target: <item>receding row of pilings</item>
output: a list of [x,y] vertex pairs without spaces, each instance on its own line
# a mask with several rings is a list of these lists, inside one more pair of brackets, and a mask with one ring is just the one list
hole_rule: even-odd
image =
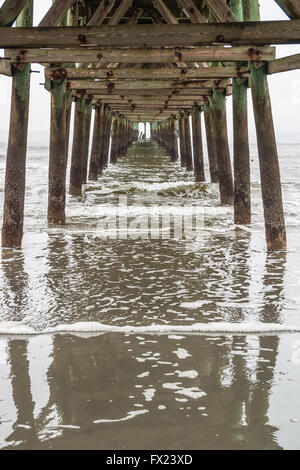
[[[111,111],[109,107],[99,102],[92,104],[92,100],[85,97],[83,93],[78,93],[75,99],[74,124],[69,191],[72,196],[80,196],[82,192],[82,187],[88,180],[96,180],[107,166],[109,157],[112,164],[125,155],[135,136],[133,124],[120,113]],[[7,247],[20,247],[22,242],[24,213],[25,184],[29,99],[30,67],[26,65],[21,71],[15,68],[13,77],[11,116],[6,168],[3,226],[2,230],[2,246]],[[64,224],[66,220],[66,181],[72,101],[72,96],[67,89],[65,79],[51,80],[51,110],[48,193],[48,223]],[[94,126],[88,175],[89,146],[91,129],[91,119],[94,106]]]
[[[211,97],[205,98],[203,106],[194,106],[190,112],[186,111],[179,113],[178,127],[174,116],[152,127],[152,135],[170,156],[172,161],[178,160],[177,126],[179,137],[180,161],[182,167],[194,172],[196,181],[205,181],[201,121],[201,115],[203,111],[205,127],[210,176],[211,182],[219,183],[220,199],[221,204],[234,205],[234,223],[240,225],[247,225],[251,223],[250,174],[250,157],[248,137],[247,98],[247,81],[243,79],[233,79],[233,122],[234,144],[234,172],[232,172],[227,129],[226,104],[226,95],[222,90],[214,89]],[[257,135],[258,149],[267,246],[269,251],[286,249],[286,236],[278,158],[267,78],[264,66],[257,67],[253,66],[251,78],[252,95]]]

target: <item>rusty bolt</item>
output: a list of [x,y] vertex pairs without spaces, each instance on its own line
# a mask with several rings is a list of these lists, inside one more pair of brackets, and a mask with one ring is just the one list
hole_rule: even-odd
[[86,36],[82,34],[81,33],[78,37],[78,39],[79,41],[84,43],[85,41],[86,43]]
[[223,35],[219,35],[216,37],[216,41],[219,42],[223,42],[224,40],[224,36]]
[[98,53],[97,56],[98,59],[101,59],[103,57],[102,53]]

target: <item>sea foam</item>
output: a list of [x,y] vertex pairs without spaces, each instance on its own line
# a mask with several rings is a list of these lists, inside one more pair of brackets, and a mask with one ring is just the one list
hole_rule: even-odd
[[37,330],[21,321],[4,321],[0,323],[0,335],[33,335],[44,334],[67,333],[113,333],[136,334],[160,334],[183,333],[240,333],[244,334],[292,332],[300,332],[300,326],[288,325],[284,325],[276,323],[248,322],[235,323],[225,322],[196,323],[188,325],[168,325],[156,324],[141,326],[136,326],[130,325],[122,326],[103,324],[99,322],[79,322],[67,324],[61,324],[41,330]]

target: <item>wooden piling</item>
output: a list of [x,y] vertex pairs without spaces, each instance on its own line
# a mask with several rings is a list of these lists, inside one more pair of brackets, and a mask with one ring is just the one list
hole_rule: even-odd
[[170,124],[171,142],[171,160],[174,162],[178,160],[178,143],[177,138],[176,123],[176,119],[173,115],[171,118]]
[[67,124],[66,103],[66,84],[65,80],[58,82],[53,80],[51,84],[51,112],[50,135],[50,142],[48,188],[48,223],[63,224],[65,223],[66,169],[67,132],[66,128]]
[[203,109],[204,107],[204,118],[205,128],[207,147],[209,166],[210,176],[211,183],[218,183],[219,179],[218,174],[218,168],[216,146],[215,141],[213,117],[213,112],[211,103],[207,100],[204,104]]
[[192,110],[192,123],[193,145],[194,167],[195,180],[198,182],[205,181],[204,163],[203,156],[202,132],[201,127],[201,108],[195,105]]
[[[232,78],[232,85],[233,121],[234,152],[234,223],[244,225],[250,224],[251,220],[250,178],[250,157],[248,135],[247,94],[248,79],[244,78]],[[243,21],[244,17],[243,10],[243,0],[232,0],[231,4],[231,8],[238,21]],[[237,63],[242,67],[246,63]]]
[[101,146],[101,131],[102,119],[101,110],[101,106],[99,103],[94,106],[94,121],[93,136],[91,153],[89,171],[89,180],[97,180],[97,162],[100,154]]
[[184,115],[185,135],[185,158],[186,168],[189,172],[193,170],[193,162],[192,149],[191,140],[190,123],[190,119],[189,117],[190,115],[187,111]]
[[[3,224],[2,231],[2,245],[5,247],[20,247],[22,243],[23,232],[25,190],[26,157],[27,153],[27,142],[30,80],[30,64],[24,64],[19,66],[13,67],[12,91],[11,100],[11,109],[9,135],[6,163],[4,206]],[[16,21],[16,26],[21,27],[32,26],[33,14],[33,1],[29,0]]]
[[73,137],[72,158],[71,162],[70,179],[70,186],[69,191],[71,195],[76,196],[80,196],[82,193],[82,161],[83,139],[84,106],[85,107],[84,97],[82,95],[78,95],[75,99],[74,129]]
[[81,170],[82,184],[86,184],[87,180],[88,159],[89,155],[89,151],[90,131],[91,123],[92,103],[92,99],[86,99],[85,104],[83,124],[83,140],[82,147],[83,145],[82,152],[82,165]]
[[234,200],[233,181],[230,158],[227,129],[226,108],[226,100],[225,91],[214,89],[212,102],[213,104],[214,131],[217,156],[220,196],[220,200],[221,204],[233,204]]
[[184,167],[186,166],[186,158],[185,139],[185,126],[184,117],[183,113],[180,113],[179,122],[179,133],[180,153],[180,158],[181,166]]
[[[255,64],[250,61],[251,87],[254,113],[256,129],[261,180],[262,197],[263,201],[265,224],[266,239],[268,251],[272,251],[286,249],[286,233],[283,206],[280,174],[278,157],[271,105],[267,76],[267,67],[265,63]],[[258,1],[254,0],[252,3],[248,4],[246,19],[259,21],[259,8]]]

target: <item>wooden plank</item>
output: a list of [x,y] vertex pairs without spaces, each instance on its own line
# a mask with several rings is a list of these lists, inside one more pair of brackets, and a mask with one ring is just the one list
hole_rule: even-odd
[[27,0],[5,0],[5,2],[4,3],[0,9],[0,26],[3,27],[11,26],[15,21],[18,16],[22,10]]
[[171,89],[182,88],[190,88],[197,89],[197,86],[201,87],[205,84],[201,80],[197,81],[196,80],[192,81],[182,82],[177,81],[161,80],[140,80],[136,81],[128,80],[124,80],[117,82],[96,81],[84,80],[76,80],[72,81],[68,81],[68,85],[70,89],[89,90],[99,90],[103,89],[112,90],[126,89],[130,90],[145,89],[156,89],[167,88]]
[[[65,68],[64,70],[68,79],[85,79],[120,80],[124,79],[129,80],[152,79],[150,80],[177,79],[185,80],[192,79],[222,78],[243,77],[249,77],[249,66],[243,67],[225,66],[227,67],[210,67],[188,68],[179,69],[177,68],[172,69],[166,68],[134,68],[112,69],[106,69],[90,68],[86,69],[80,68]],[[54,68],[49,68],[45,70],[45,78],[54,78],[58,70]]]
[[19,62],[67,63],[72,63],[75,56],[77,63],[108,63],[112,62],[137,64],[148,63],[159,63],[161,64],[187,62],[205,62],[216,61],[226,62],[255,61],[270,61],[275,59],[276,47],[266,46],[261,48],[244,46],[230,48],[221,46],[213,46],[205,48],[170,48],[164,49],[156,48],[146,49],[142,48],[130,49],[88,49],[84,48],[78,49],[42,49],[14,50],[10,49],[6,51],[6,55],[10,58],[12,62]]
[[276,73],[289,71],[293,70],[300,69],[300,54],[297,54],[293,55],[278,59],[272,61],[268,63],[268,74],[274,74]]
[[230,22],[237,21],[236,17],[235,16],[228,5],[227,6],[226,0],[206,0],[206,2],[209,8],[217,20],[221,22]]
[[12,73],[12,68],[11,63],[6,60],[4,60],[0,58],[0,75],[10,76],[14,75]]
[[56,0],[47,12],[39,24],[39,27],[54,26],[58,24],[58,23],[63,17],[67,11],[74,1],[75,0]]
[[298,0],[275,0],[276,2],[287,15],[292,19],[299,19],[300,17],[300,1]]
[[102,24],[105,18],[109,12],[110,12],[114,5],[116,0],[107,0],[109,1],[102,0],[100,4],[88,23],[89,26],[94,26]]
[[289,20],[287,21],[272,21],[241,23],[230,23],[159,25],[122,25],[112,26],[108,25],[96,26],[65,27],[22,28],[14,29],[0,27],[0,48],[20,48],[24,49],[54,47],[60,48],[99,47],[166,47],[177,47],[226,44],[239,45],[254,44],[258,45],[273,44],[300,44],[300,20]]

